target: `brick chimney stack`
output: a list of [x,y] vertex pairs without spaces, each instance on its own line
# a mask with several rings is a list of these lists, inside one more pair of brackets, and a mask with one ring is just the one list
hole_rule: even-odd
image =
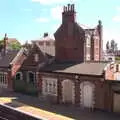
[[4,52],[4,56],[6,53],[6,51],[8,39],[7,34],[5,32],[4,41],[4,47],[3,45]]
[[48,32],[44,33],[44,38],[47,37],[48,37],[48,33],[46,33]]
[[75,11],[74,4],[68,4],[68,5],[63,7],[62,18],[62,22],[65,23],[71,22],[75,22],[76,12]]
[[100,20],[99,19],[97,28],[98,30],[100,42],[99,46],[100,50],[100,60],[102,60],[103,47],[103,30],[102,21]]

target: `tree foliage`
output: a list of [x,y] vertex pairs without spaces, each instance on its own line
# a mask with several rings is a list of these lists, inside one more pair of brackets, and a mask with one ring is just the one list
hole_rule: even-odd
[[16,42],[11,43],[7,46],[10,48],[15,50],[19,50],[21,48],[21,44],[20,43],[16,41]]
[[115,41],[116,40],[114,40],[109,41],[111,42],[107,41],[106,46],[106,50],[109,52],[113,53],[117,50],[118,50],[117,44],[118,45]]
[[2,50],[4,43],[4,41],[2,40],[0,40],[0,52]]
[[[7,45],[8,50],[9,49],[18,50],[22,47],[20,43],[17,41],[13,42],[12,42]],[[4,40],[0,40],[0,50],[3,49],[4,45]]]

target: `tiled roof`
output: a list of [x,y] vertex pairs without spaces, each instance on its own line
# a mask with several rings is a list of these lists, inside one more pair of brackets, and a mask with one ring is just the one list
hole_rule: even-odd
[[6,55],[4,55],[0,56],[0,67],[9,67],[10,64],[17,54],[19,52],[16,50],[10,50],[6,52]]
[[45,53],[50,56],[55,56],[55,45],[44,46],[37,43],[36,44],[43,53]]
[[85,62],[81,63],[75,63],[77,64],[70,63],[72,64],[66,63],[54,63],[50,65],[48,65],[39,71],[42,72],[52,72],[67,73],[81,74],[90,75],[102,75],[102,74],[104,70],[104,69],[108,63],[109,62]]

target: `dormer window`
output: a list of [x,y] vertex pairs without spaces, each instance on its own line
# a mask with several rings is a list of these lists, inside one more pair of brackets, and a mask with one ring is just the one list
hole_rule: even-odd
[[39,60],[39,54],[35,54],[34,57],[35,62],[38,62]]

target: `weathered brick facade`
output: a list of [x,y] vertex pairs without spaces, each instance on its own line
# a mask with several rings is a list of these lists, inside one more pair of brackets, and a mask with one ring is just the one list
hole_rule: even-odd
[[[71,103],[84,108],[94,109],[95,108],[109,111],[113,111],[113,100],[114,92],[119,91],[115,84],[113,88],[113,69],[110,69],[110,66],[106,67],[108,63],[101,62],[102,58],[102,25],[100,20],[96,28],[92,29],[84,29],[78,25],[75,19],[76,13],[73,5],[69,5],[66,7],[64,7],[62,15],[62,24],[55,33],[55,58],[45,51],[46,50],[41,48],[42,45],[47,44],[48,47],[50,43],[49,41],[35,42],[32,47],[27,58],[23,63],[21,69],[20,67],[20,72],[22,72],[23,78],[20,82],[24,82],[24,87],[23,91],[26,90],[28,85],[30,81],[28,78],[28,73],[31,72],[35,75],[34,80],[32,80],[32,84],[39,94],[43,96],[48,100],[48,98],[52,99],[53,101],[61,104],[64,103]],[[13,73],[16,73],[19,64],[15,64],[13,71]],[[39,59],[36,62],[35,58],[36,54]],[[56,67],[51,67],[52,65],[56,65]],[[106,79],[111,79],[111,81],[107,81]],[[43,68],[47,67],[48,70]],[[10,85],[12,84],[9,79]],[[52,61],[49,60],[52,58]],[[22,83],[20,87],[22,87]],[[70,65],[67,64],[70,63]],[[52,50],[54,49],[49,49]]]
[[62,15],[62,23],[61,25],[55,33],[55,52],[56,52],[55,56],[57,61],[70,61],[75,62],[73,61],[79,62],[91,60],[97,61],[101,61],[102,59],[102,25],[100,20],[99,23],[96,28],[92,29],[84,29],[81,27],[79,25],[76,21],[76,13],[74,7],[74,5],[69,5],[68,3],[68,7],[64,7]]
[[[55,62],[58,63],[62,63],[62,64],[58,66],[62,66],[64,67],[55,68],[52,70],[49,69],[50,65],[48,68],[48,71],[42,70],[40,70],[39,77],[39,93],[46,97],[48,99],[51,95],[54,101],[61,104],[64,103],[71,103],[84,108],[96,109],[100,109],[109,111],[113,111],[113,107],[114,105],[113,101],[114,91],[112,87],[113,69],[110,69],[110,65],[109,64],[106,68],[107,64],[102,68],[96,69],[96,71],[102,70],[102,72],[100,75],[96,75],[92,73],[77,74],[75,71],[79,73],[79,69],[71,72],[69,69],[72,66],[65,67],[65,63],[74,62],[74,63],[78,62],[93,61],[93,62],[97,61],[99,63],[95,65],[98,65],[103,62],[100,62],[102,59],[102,25],[100,20],[96,28],[92,29],[84,29],[77,24],[75,19],[76,13],[74,7],[74,5],[68,5],[68,7],[64,7],[62,15],[62,23],[61,25],[55,33]],[[55,86],[54,88],[53,82],[49,82],[54,80],[52,79],[57,80],[56,88]],[[93,65],[91,68],[87,67],[82,69],[91,69],[90,73],[95,68]],[[55,91],[57,87],[57,92],[56,94],[52,93],[51,85]],[[106,79],[111,79],[111,81],[107,81]],[[64,72],[65,70],[69,72]],[[42,91],[47,90],[44,92]]]
[[[100,76],[95,76],[89,75],[91,76],[83,75],[77,75],[78,77],[76,80],[75,76],[76,78],[76,74],[69,74],[53,73],[40,73],[39,76],[39,81],[41,81],[40,83],[42,83],[42,76],[43,77],[47,77],[51,79],[52,78],[57,78],[58,81],[57,86],[58,86],[57,93],[59,95],[55,96],[57,97],[57,101],[54,101],[58,103],[63,103],[62,92],[62,82],[67,79],[73,82],[75,86],[74,89],[74,103],[77,107],[78,106],[82,107],[80,99],[82,98],[80,98],[81,94],[81,91],[80,86],[82,82],[88,82],[88,81],[93,84],[95,85],[93,96],[93,100],[94,104],[93,108],[100,109],[108,111],[112,111],[113,101],[112,103],[113,93],[112,87],[111,89],[112,84],[111,82],[107,82],[104,78],[104,75]],[[43,87],[42,84],[39,85],[40,89],[40,91],[38,92],[42,93],[42,89],[41,88]],[[48,97],[47,98],[48,100]]]

